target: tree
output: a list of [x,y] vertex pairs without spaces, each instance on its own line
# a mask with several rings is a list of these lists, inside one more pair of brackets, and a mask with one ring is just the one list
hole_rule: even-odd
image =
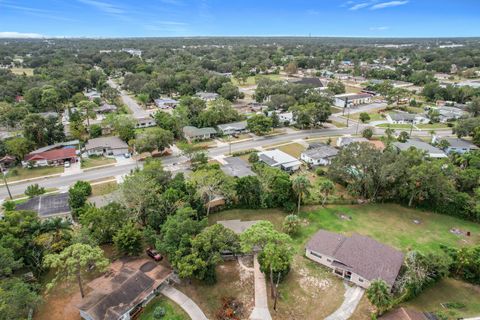
[[84,115],[87,120],[87,127],[90,128],[90,119],[95,119],[97,115],[94,110],[97,106],[96,102],[85,100],[78,103],[78,107],[82,110]]
[[322,206],[324,206],[327,200],[329,195],[335,188],[335,186],[333,182],[329,180],[322,180],[320,184],[320,190],[323,194],[324,196],[322,202]]
[[251,117],[247,119],[247,128],[252,132],[258,135],[262,135],[272,130],[273,123],[272,118],[266,116],[262,114],[256,114]]
[[480,115],[480,96],[476,96],[478,97],[473,97],[470,102],[467,106],[468,110],[473,116],[474,117],[476,117]]
[[173,142],[174,138],[172,132],[165,130],[161,128],[153,128],[150,130],[145,132],[138,137],[135,142],[137,152],[147,152],[151,153],[155,150],[161,151],[170,146]]
[[126,224],[129,218],[129,212],[123,206],[116,202],[112,202],[107,205],[100,208],[94,207],[88,207],[82,214],[79,219],[81,224],[88,232],[90,237],[94,238],[99,244],[111,243],[113,241],[113,237],[122,226]]
[[259,162],[259,157],[257,152],[254,152],[250,153],[250,154],[248,158],[249,163],[253,163],[252,164]]
[[367,122],[371,119],[369,114],[365,112],[361,112],[363,113],[360,113],[359,118],[362,123],[366,123]]
[[134,256],[138,255],[142,250],[142,246],[143,242],[142,233],[133,223],[128,223],[116,231],[116,233],[113,237],[113,241],[118,252],[119,252],[125,255]]
[[300,175],[296,177],[295,177],[292,182],[292,188],[298,198],[297,208],[297,212],[300,213],[300,209],[302,198],[309,195],[311,186],[310,180],[304,175]]
[[262,187],[259,179],[255,176],[247,176],[236,179],[235,184],[235,189],[238,200],[239,205],[244,207],[253,209],[261,207],[262,199],[261,195],[262,191]]
[[240,92],[237,86],[234,85],[230,82],[224,82],[220,88],[219,87],[218,92],[223,98],[233,102],[234,101],[235,101],[243,96],[243,93]]
[[365,128],[362,132],[362,137],[366,138],[367,139],[371,139],[373,135],[373,129],[371,128]]
[[123,140],[127,142],[135,137],[135,131],[136,121],[131,116],[127,115],[112,115],[107,116],[104,121],[105,124],[113,128],[118,135]]
[[73,211],[75,212],[77,211],[85,205],[87,198],[91,195],[92,191],[92,187],[91,187],[90,183],[89,183],[85,181],[77,181],[73,186],[69,188],[69,204]]
[[405,143],[409,138],[409,134],[405,131],[401,131],[398,137],[398,141],[402,143]]
[[16,270],[22,267],[23,263],[21,258],[17,259],[14,254],[14,253],[11,248],[6,248],[0,245],[0,278],[8,277],[9,276]]
[[148,94],[145,93],[141,93],[137,95],[137,99],[139,100],[141,104],[145,106],[150,100],[150,98]]
[[328,89],[334,94],[341,94],[345,93],[345,85],[340,81],[330,81],[327,86]]
[[391,299],[390,290],[386,282],[382,280],[373,280],[370,285],[366,292],[368,300],[377,308],[378,315],[381,315],[384,311],[388,309],[391,303]]
[[82,277],[86,274],[91,272],[94,270],[98,272],[104,272],[109,264],[109,261],[104,256],[102,249],[98,247],[93,247],[86,244],[76,243],[66,248],[61,252],[57,254],[50,254],[45,256],[44,263],[46,267],[56,269],[55,274],[57,275],[47,287],[52,288],[55,284],[63,279],[69,281],[76,279],[80,289],[81,297],[84,298],[84,291],[82,281]]
[[297,63],[295,62],[291,62],[287,64],[284,69],[285,71],[288,75],[292,75],[296,73],[297,73],[298,69]]
[[34,308],[40,303],[41,299],[31,286],[18,278],[0,280],[0,319],[12,319],[25,320],[30,319],[29,315]]
[[23,137],[16,137],[6,140],[5,141],[5,148],[8,153],[14,156],[19,160],[23,160],[25,156],[29,153],[32,148],[32,142],[27,139]]
[[110,86],[108,86],[102,90],[102,97],[110,103],[113,103],[120,95],[119,90]]
[[299,231],[301,222],[299,217],[297,216],[299,215],[291,214],[286,216],[283,222],[283,231],[288,234],[291,235],[295,234]]
[[94,124],[90,126],[88,130],[89,132],[89,138],[97,138],[101,136],[102,134],[102,129],[101,125],[97,124]]
[[41,187],[38,184],[28,185],[25,191],[25,195],[29,197],[30,198],[43,194],[46,192],[45,188]]

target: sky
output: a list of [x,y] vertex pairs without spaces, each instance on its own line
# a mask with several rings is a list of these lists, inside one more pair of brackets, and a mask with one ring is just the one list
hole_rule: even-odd
[[148,37],[201,36],[313,36],[378,37],[461,37],[480,36],[480,0],[0,0],[0,37]]

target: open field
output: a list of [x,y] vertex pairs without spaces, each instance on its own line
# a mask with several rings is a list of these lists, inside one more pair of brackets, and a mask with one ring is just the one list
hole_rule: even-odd
[[173,302],[169,299],[162,296],[153,299],[147,306],[142,313],[138,319],[141,320],[155,320],[153,313],[156,307],[163,307],[166,312],[162,319],[167,320],[190,320],[190,318],[177,304]]
[[35,178],[49,175],[60,174],[64,172],[64,166],[56,166],[54,167],[46,167],[30,168],[17,167],[9,169],[7,174],[7,178],[8,182],[16,181],[21,180]]
[[27,76],[33,76],[34,74],[34,69],[32,68],[12,68],[10,69],[12,73],[17,75],[21,75],[25,74]]
[[100,196],[104,195],[109,194],[118,189],[118,185],[116,181],[111,181],[103,183],[97,184],[92,185],[92,196]]
[[86,169],[110,164],[115,164],[116,160],[112,158],[109,158],[101,156],[99,157],[91,157],[83,159],[82,160],[81,165],[82,169]]
[[266,78],[277,81],[282,79],[285,78],[281,75],[277,74],[270,74],[268,75],[263,75],[253,76],[249,76],[244,83],[237,82],[239,81],[233,77],[231,79],[233,84],[237,86],[243,87],[255,85],[257,82],[257,78]]

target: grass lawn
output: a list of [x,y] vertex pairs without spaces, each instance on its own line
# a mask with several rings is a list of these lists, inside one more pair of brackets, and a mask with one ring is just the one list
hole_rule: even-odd
[[304,151],[305,151],[306,147],[298,143],[289,143],[291,144],[287,144],[272,148],[269,149],[272,149],[277,148],[282,151],[296,158],[299,158],[301,153]]
[[155,308],[159,307],[163,307],[165,309],[166,313],[162,319],[167,320],[190,320],[190,317],[175,303],[169,299],[162,296],[153,299],[146,307],[138,319],[141,320],[154,320],[153,311],[154,313]]
[[409,124],[395,124],[383,123],[385,124],[380,124],[376,126],[379,127],[384,128],[401,129],[410,129],[411,127],[411,125]]
[[417,128],[424,129],[452,129],[447,124],[441,123],[435,123],[431,124],[420,124],[416,125]]
[[55,167],[48,167],[28,168],[18,167],[10,169],[7,174],[7,178],[8,182],[16,181],[21,180],[35,178],[49,175],[60,174],[64,172],[64,166],[57,166]]
[[256,79],[259,78],[268,78],[275,81],[282,80],[284,77],[278,74],[270,74],[268,75],[262,75],[254,76],[250,76],[247,78],[245,83],[239,83],[233,76],[231,79],[233,84],[240,87],[243,87],[255,85],[257,83]]
[[331,123],[338,128],[342,128],[347,127],[346,123],[334,121],[331,122]]
[[100,196],[104,195],[109,194],[118,189],[118,185],[116,181],[110,181],[104,183],[92,185],[92,196]]
[[91,157],[83,159],[81,165],[82,169],[86,169],[110,164],[115,164],[116,160],[112,158],[109,158],[101,156],[102,157]]
[[10,68],[11,72],[16,75],[23,75],[25,72],[26,76],[33,76],[34,72],[34,69],[32,68]]
[[[480,312],[480,287],[469,284],[451,278],[441,280],[439,283],[427,289],[419,296],[413,300],[403,304],[408,307],[416,309],[420,311],[437,312],[445,313],[449,319],[459,319],[465,317],[479,316]],[[462,304],[457,307],[458,308],[448,307],[447,303]],[[442,307],[443,303],[447,307]]]
[[[385,120],[385,118],[380,113],[376,112],[370,112],[372,113],[368,113],[370,117],[370,119],[368,122],[374,121],[378,121]],[[360,113],[353,113],[355,114],[350,114],[350,118],[355,120],[359,120],[360,116]]]

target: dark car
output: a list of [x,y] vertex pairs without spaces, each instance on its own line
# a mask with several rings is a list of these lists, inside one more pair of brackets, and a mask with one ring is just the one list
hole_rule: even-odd
[[155,250],[156,249],[148,248],[146,251],[147,255],[156,261],[161,261],[163,258],[164,257]]

